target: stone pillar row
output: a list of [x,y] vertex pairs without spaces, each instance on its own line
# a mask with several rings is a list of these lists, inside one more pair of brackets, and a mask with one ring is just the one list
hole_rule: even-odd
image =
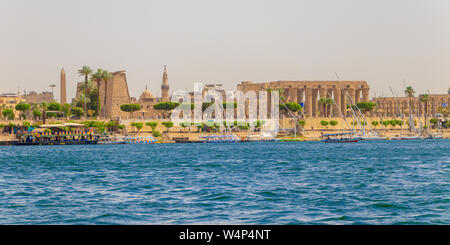
[[364,102],[369,102],[369,88],[359,88],[349,87],[345,88],[321,86],[306,86],[303,88],[284,88],[284,95],[287,102],[291,102],[304,103],[304,115],[311,117],[316,117],[325,115],[324,107],[318,104],[321,97],[334,98],[335,103],[329,111],[330,115],[337,117],[341,115],[340,111],[345,115],[350,115],[351,111],[347,111],[347,106],[350,102],[347,96],[349,96],[353,103]]

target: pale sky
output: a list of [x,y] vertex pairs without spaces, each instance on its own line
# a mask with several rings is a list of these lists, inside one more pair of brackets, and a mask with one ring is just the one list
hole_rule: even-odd
[[56,83],[55,96],[59,101],[59,72],[63,66],[67,75],[67,92],[69,99],[75,95],[76,83],[84,78],[77,76],[77,70],[84,65],[111,71],[126,70],[130,94],[135,97],[139,96],[147,84],[154,95],[159,97],[163,66],[167,65],[171,91],[187,89],[192,92],[194,82],[221,83],[228,89],[235,89],[239,81],[316,80],[336,80],[335,71],[339,74],[341,80],[366,80],[371,87],[371,95],[390,95],[389,86],[403,96],[404,80],[419,93],[446,93],[450,83],[450,1],[446,0],[268,0],[172,0],[123,1],[89,0],[68,1],[58,0],[0,0],[0,92],[16,92],[18,88],[39,91],[49,90],[50,83]]

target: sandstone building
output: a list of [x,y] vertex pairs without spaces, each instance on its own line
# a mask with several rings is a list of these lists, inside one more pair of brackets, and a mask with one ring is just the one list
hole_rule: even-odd
[[47,103],[54,101],[54,97],[52,92],[45,91],[41,93],[38,93],[34,91],[32,91],[28,93],[24,93],[23,98],[27,103],[34,104],[40,104],[44,102]]
[[376,103],[377,105],[376,113],[382,116],[393,117],[397,117],[403,114],[409,114],[409,101],[411,101],[411,110],[414,114],[418,115],[423,116],[427,113],[427,116],[433,116],[439,113],[439,108],[444,107],[448,107],[450,103],[450,94],[430,94],[430,100],[426,103],[421,100],[423,97],[423,93],[417,97],[407,98],[409,97],[402,97],[398,98],[394,97],[377,97],[372,99],[371,101]]
[[244,92],[253,91],[257,93],[268,89],[281,89],[283,93],[279,95],[286,97],[286,102],[295,102],[304,105],[304,115],[310,117],[317,117],[325,115],[323,109],[318,102],[321,97],[333,98],[335,102],[331,110],[333,116],[340,116],[339,108],[344,114],[350,115],[348,110],[347,112],[347,105],[352,103],[365,102],[369,102],[369,87],[367,81],[280,81],[257,83],[249,81],[244,81],[237,85],[237,90]]

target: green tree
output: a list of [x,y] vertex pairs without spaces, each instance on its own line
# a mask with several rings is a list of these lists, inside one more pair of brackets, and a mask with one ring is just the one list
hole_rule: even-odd
[[425,122],[425,126],[427,126],[427,123],[428,119],[427,121],[428,111],[428,104],[431,99],[430,95],[428,94],[424,94],[420,99],[421,102],[424,103],[424,110]]
[[36,121],[37,119],[42,117],[42,112],[36,109],[32,111],[33,116]]
[[146,125],[151,127],[152,128],[152,132],[154,132],[156,127],[157,127],[158,123],[159,122],[153,121],[149,122],[147,122]]
[[389,126],[390,125],[390,121],[389,120],[385,120],[381,122],[384,126],[385,127]]
[[379,124],[379,122],[377,121],[372,121],[371,124],[375,127],[377,127]]
[[3,110],[2,113],[3,117],[9,120],[14,120],[15,116],[14,111],[12,110],[13,109],[7,108]]
[[356,106],[362,113],[366,114],[368,112],[373,111],[376,106],[376,103],[372,102],[358,102],[356,105]]
[[98,92],[97,101],[97,110],[96,112],[97,116],[100,116],[101,106],[100,89],[100,85],[101,81],[104,81],[105,83],[105,93],[104,93],[106,96],[106,88],[107,90],[106,82],[109,77],[113,77],[112,76],[108,71],[98,68],[96,72],[91,75],[91,77],[96,83]]
[[162,122],[162,124],[165,128],[166,126],[167,131],[166,132],[168,133],[170,128],[174,127],[173,126],[173,123],[169,121],[170,122]]
[[61,111],[65,113],[63,114],[68,117],[71,116],[71,105],[69,104],[64,104],[62,105],[61,106]]
[[46,107],[48,109],[46,110],[53,111],[61,111],[61,107],[60,103],[56,102],[52,102],[48,103]]
[[318,105],[322,105],[324,113],[323,117],[328,117],[329,107],[331,107],[331,106],[334,102],[332,98],[331,98],[324,97],[320,98],[318,103],[320,104]]
[[22,103],[16,104],[15,109],[19,111],[21,111],[21,117],[24,119],[26,119],[26,111],[30,109],[30,104],[24,103],[20,102]]
[[301,111],[302,108],[300,104],[293,102],[286,102],[288,103],[280,104],[279,107],[280,111],[287,116],[289,111],[295,113],[293,112]]
[[[414,96],[415,91],[414,90],[412,87],[413,86],[407,86],[404,92],[405,92],[405,94],[409,99],[409,106],[410,108],[412,103],[411,101]],[[411,111],[410,113],[412,113]]]
[[79,107],[75,107],[71,108],[71,113],[77,117],[78,118],[80,118],[84,113],[84,112],[83,108]]
[[138,104],[122,104],[120,107],[121,110],[125,112],[130,112],[131,114],[131,118],[133,118],[133,112],[136,111],[140,110],[141,108],[142,107]]
[[139,134],[140,132],[140,131],[143,127],[143,123],[141,122],[135,122],[131,123],[131,126],[133,126],[137,128]]
[[82,94],[85,99],[84,100],[83,103],[85,115],[86,118],[87,116],[87,112],[88,108],[87,106],[88,100],[87,102],[86,98],[88,98],[89,91],[88,90],[88,78],[91,73],[92,73],[92,69],[88,66],[86,65],[79,69],[78,72],[79,76],[84,76],[85,80],[84,89],[84,94]]
[[320,123],[321,125],[326,127],[327,129],[328,127],[327,128],[328,125],[329,124],[328,121],[322,120]]
[[177,102],[162,102],[158,103],[153,106],[155,110],[161,111],[161,114],[162,112],[164,118],[168,118],[172,110],[176,108],[176,107],[181,104]]
[[436,118],[432,118],[429,120],[430,122],[433,126],[433,128],[436,128],[436,124],[438,123],[438,119]]
[[186,131],[186,128],[191,126],[191,123],[189,122],[184,122],[180,123],[180,126],[183,127],[184,131]]
[[307,123],[303,120],[299,120],[298,122],[301,127],[304,127],[306,124]]
[[196,123],[195,125],[197,128],[197,133],[201,132],[200,131],[200,129],[202,129],[205,125],[202,123]]

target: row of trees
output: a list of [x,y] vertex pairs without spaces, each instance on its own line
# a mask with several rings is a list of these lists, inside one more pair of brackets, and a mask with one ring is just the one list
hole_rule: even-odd
[[38,104],[30,104],[23,102],[16,104],[14,108],[6,108],[1,111],[3,118],[7,120],[14,120],[16,115],[15,111],[19,111],[19,118],[24,120],[29,118],[38,119],[42,119],[44,109],[46,112],[46,118],[57,117],[69,116],[74,115],[77,117],[81,117],[84,112],[83,108],[74,106],[67,104],[61,105],[57,102],[44,103]]

